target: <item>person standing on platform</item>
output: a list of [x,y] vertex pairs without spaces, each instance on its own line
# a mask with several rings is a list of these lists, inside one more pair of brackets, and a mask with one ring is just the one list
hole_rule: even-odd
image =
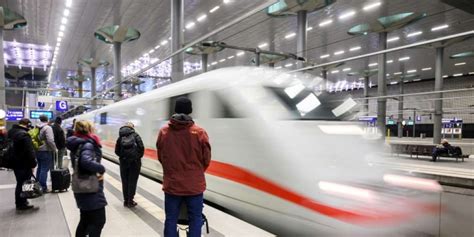
[[72,123],[71,127],[67,128],[66,138],[70,137],[74,135],[74,129],[76,121],[76,119],[73,119],[73,123]]
[[116,142],[115,150],[115,154],[120,157],[120,172],[122,183],[122,189],[124,200],[124,206],[129,207],[134,207],[138,204],[134,200],[134,196],[136,192],[137,184],[140,172],[141,166],[141,159],[144,154],[144,146],[141,138],[134,129],[134,124],[128,121],[124,126],[120,128],[119,133],[119,137]]
[[208,136],[205,130],[195,124],[191,116],[188,115],[192,113],[192,103],[188,98],[180,97],[175,101],[175,114],[171,118],[168,124],[160,130],[156,144],[158,159],[162,165],[164,173],[163,182],[163,190],[165,194],[165,211],[166,217],[164,231],[164,237],[173,237],[177,236],[177,223],[180,211],[181,203],[185,203],[188,211],[189,225],[189,237],[200,237],[203,223],[202,215],[203,203],[203,194],[206,188],[205,172],[209,165],[211,160],[211,148]]
[[41,123],[37,126],[40,130],[39,135],[39,139],[44,142],[40,145],[36,154],[37,161],[38,163],[38,167],[36,175],[43,189],[43,192],[48,192],[47,187],[47,181],[48,173],[52,165],[54,155],[57,153],[57,149],[54,138],[54,133],[52,127],[48,125],[48,117],[42,114],[39,118]]
[[66,143],[65,145],[66,140],[64,131],[61,126],[63,120],[59,117],[57,117],[52,127],[53,128],[54,138],[55,143],[58,150],[57,156],[55,156],[55,165],[56,163],[58,168],[62,168],[63,162],[63,158],[66,154]]
[[[105,167],[100,163],[102,156],[101,145],[99,137],[94,134],[92,124],[86,121],[78,121],[75,125],[74,135],[68,138],[66,144],[67,148],[71,151],[71,157],[74,170],[82,175],[97,175],[99,182],[99,190],[94,193],[74,193],[77,206],[80,210],[80,220],[76,230],[76,237],[86,237],[84,236],[95,237],[100,236],[103,228],[106,222],[106,214],[105,207],[107,203],[104,193],[103,176],[105,172]],[[78,167],[75,167],[75,162],[78,158]]]
[[35,168],[37,164],[36,161],[35,153],[31,137],[28,133],[28,131],[31,126],[31,122],[28,118],[23,118],[8,131],[8,138],[12,140],[13,144],[13,153],[14,157],[12,166],[17,182],[15,192],[15,199],[16,209],[21,210],[26,210],[34,207],[28,203],[27,199],[20,196],[22,190],[22,186],[25,181],[30,179],[33,174],[33,168]]

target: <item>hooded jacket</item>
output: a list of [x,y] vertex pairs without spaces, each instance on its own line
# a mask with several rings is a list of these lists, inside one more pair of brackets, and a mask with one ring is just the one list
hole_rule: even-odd
[[196,125],[190,116],[183,114],[174,114],[168,124],[161,129],[159,133],[156,145],[158,154],[158,158],[162,165],[164,173],[163,190],[166,193],[179,196],[196,195],[203,193],[206,189],[205,172],[210,163],[211,157],[211,149],[208,136],[204,129]]
[[120,157],[121,160],[125,160],[127,159],[122,152],[121,139],[126,136],[133,135],[137,144],[136,151],[133,152],[137,155],[133,158],[137,158],[139,159],[143,157],[144,153],[144,146],[143,142],[141,138],[132,127],[124,126],[119,129],[119,137],[116,142],[115,150],[115,154]]
[[39,138],[43,141],[46,141],[39,147],[38,151],[54,151],[54,153],[57,149],[54,138],[54,133],[52,127],[46,123],[41,123],[38,125],[37,126],[40,130]]
[[[71,152],[71,160],[74,169],[82,174],[95,175],[98,173],[102,175],[105,171],[105,167],[100,163],[102,155],[100,142],[96,136],[83,136],[73,135],[67,139],[66,146]],[[74,194],[78,208],[86,211],[99,209],[107,205],[107,202],[103,190],[103,181],[100,181],[99,190],[97,193],[87,194]],[[79,157],[78,166],[80,167],[75,167],[75,162]],[[80,153],[78,150],[81,145],[82,145]],[[76,156],[80,155],[80,157]]]
[[37,164],[36,161],[35,153],[31,137],[28,133],[28,129],[17,124],[15,124],[8,132],[8,138],[13,141],[13,151],[14,157],[12,167],[14,169],[30,169],[36,167]]

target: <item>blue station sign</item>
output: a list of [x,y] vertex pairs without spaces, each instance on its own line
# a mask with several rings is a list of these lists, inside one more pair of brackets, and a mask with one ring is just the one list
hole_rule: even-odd
[[68,105],[67,101],[56,101],[56,111],[61,112],[66,112],[68,109]]
[[7,115],[6,117],[7,121],[18,121],[24,118],[24,114],[23,110],[19,109],[10,109],[7,111]]

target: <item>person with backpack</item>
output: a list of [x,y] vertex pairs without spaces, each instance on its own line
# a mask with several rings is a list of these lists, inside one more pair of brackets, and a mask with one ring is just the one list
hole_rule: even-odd
[[209,165],[211,160],[211,148],[208,136],[205,130],[195,124],[191,116],[188,115],[192,113],[192,101],[185,97],[176,98],[175,105],[175,114],[171,118],[168,124],[160,130],[156,144],[158,155],[158,159],[162,165],[164,174],[163,179],[163,190],[165,194],[165,212],[166,216],[164,230],[164,237],[173,237],[177,236],[177,225],[181,203],[185,203],[188,211],[189,225],[189,237],[200,237],[203,223],[202,213],[203,205],[203,194],[206,188],[205,172]]
[[57,156],[54,157],[58,160],[54,160],[58,168],[62,168],[63,164],[63,158],[66,154],[66,144],[65,146],[66,139],[64,131],[61,126],[62,122],[62,121],[61,117],[57,117],[54,122],[52,126],[53,131],[54,135],[54,139],[56,146],[58,150]]
[[13,169],[15,176],[17,182],[15,190],[15,204],[17,210],[25,210],[35,208],[28,203],[27,199],[20,196],[22,190],[22,186],[25,181],[31,179],[33,173],[32,169],[37,166],[34,148],[31,137],[29,136],[28,131],[31,125],[31,121],[27,118],[23,118],[8,131],[8,138],[12,141],[13,145],[11,153],[7,151],[13,157],[11,166]]
[[115,148],[115,153],[120,159],[120,172],[122,183],[122,188],[124,200],[124,207],[134,207],[138,204],[134,200],[135,195],[139,176],[141,167],[141,159],[144,154],[144,146],[141,138],[138,133],[134,130],[134,124],[128,121],[124,126],[119,129],[119,137],[117,140]]
[[52,127],[48,125],[48,118],[46,115],[42,115],[38,118],[40,119],[40,123],[33,131],[33,143],[37,143],[37,150],[36,155],[38,166],[36,176],[43,189],[43,192],[48,192],[47,185],[47,181],[48,173],[52,165],[54,154],[57,153],[57,149],[54,138],[54,133]]
[[99,183],[98,186],[98,190],[88,193],[80,193],[73,190],[77,206],[80,210],[80,220],[76,230],[75,237],[82,237],[89,236],[93,237],[100,236],[103,228],[106,222],[106,214],[105,207],[107,203],[104,193],[103,175],[105,172],[105,168],[101,163],[102,153],[101,149],[102,147],[99,137],[94,134],[92,124],[86,121],[77,121],[75,125],[74,135],[68,138],[67,139],[66,146],[70,151],[74,172],[77,172],[83,176],[96,176]]

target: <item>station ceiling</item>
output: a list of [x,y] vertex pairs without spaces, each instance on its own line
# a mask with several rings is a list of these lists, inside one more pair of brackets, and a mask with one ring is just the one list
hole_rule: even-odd
[[[92,56],[112,62],[113,57],[112,47],[94,38],[94,31],[104,26],[119,24],[135,28],[141,32],[141,39],[122,45],[122,66],[126,67],[147,53],[151,57],[160,59],[171,53],[170,34],[170,0],[0,0],[0,5],[7,7],[23,15],[28,20],[28,26],[24,29],[9,31],[4,34],[5,41],[56,48],[59,34],[61,39],[55,62],[52,82],[65,83],[67,75],[76,73],[78,59]],[[346,33],[352,26],[374,20],[380,17],[406,12],[419,12],[428,14],[424,18],[408,26],[388,34],[388,48],[473,30],[474,16],[468,12],[436,0],[337,0],[334,4],[308,15],[308,22],[307,59],[314,63],[328,62],[379,50],[377,33],[359,36],[352,36]],[[225,30],[209,39],[224,42],[228,44],[296,53],[296,36],[292,36],[296,31],[297,17],[272,18],[264,12],[260,12],[237,25]],[[189,42],[209,32],[267,1],[258,0],[184,0],[185,42]],[[387,71],[391,76],[396,72],[417,74],[421,79],[434,77],[435,49],[417,48],[388,54],[387,60],[392,62],[387,65]],[[465,74],[474,73],[474,58],[448,59],[451,54],[474,50],[474,39],[448,47],[445,51],[444,75],[452,76],[460,73]],[[329,80],[333,81],[342,80],[357,81],[361,76],[348,76],[347,73],[373,68],[377,58],[373,57],[348,63],[328,72]],[[209,57],[210,69],[239,65],[251,65],[252,54],[237,55],[235,50],[227,49]],[[274,65],[278,68],[295,69],[295,61],[287,60]],[[185,62],[198,63],[201,57],[186,55]],[[373,83],[377,82],[374,76]]]

